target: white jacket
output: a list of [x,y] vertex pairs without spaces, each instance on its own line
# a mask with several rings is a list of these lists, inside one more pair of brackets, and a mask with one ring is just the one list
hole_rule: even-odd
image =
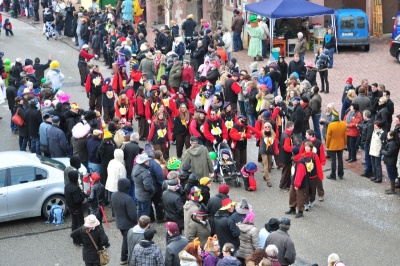
[[51,69],[47,72],[46,76],[46,80],[52,81],[51,82],[53,90],[54,89],[61,89],[62,85],[62,81],[64,80],[64,76],[59,69]]
[[115,149],[117,150],[114,150],[114,159],[110,161],[107,168],[108,176],[105,187],[107,191],[114,192],[118,191],[118,180],[121,178],[127,178],[127,173],[124,162],[124,155],[123,150],[119,149]]
[[222,37],[222,39],[225,44],[224,48],[225,48],[227,53],[233,52],[232,51],[232,36],[230,32],[225,32]]
[[384,131],[380,129],[381,130],[374,130],[371,138],[369,155],[377,157],[380,157],[380,153],[382,146],[381,136],[384,132]]

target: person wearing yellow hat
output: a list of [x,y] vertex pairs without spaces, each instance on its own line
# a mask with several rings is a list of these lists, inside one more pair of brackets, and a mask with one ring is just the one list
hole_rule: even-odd
[[60,90],[62,86],[62,82],[64,79],[65,78],[61,71],[59,69],[59,63],[57,60],[53,60],[50,64],[50,69],[47,73],[45,79],[46,77],[46,80],[51,82],[52,86],[53,92],[56,91]]
[[345,121],[341,121],[338,113],[334,108],[332,111],[332,121],[328,125],[327,129],[326,142],[326,148],[331,157],[331,170],[332,168],[330,175],[326,178],[336,180],[336,160],[338,163],[338,169],[337,173],[340,179],[344,176],[343,165],[343,151],[347,144],[347,126]]
[[202,177],[199,181],[199,187],[201,190],[201,194],[203,198],[202,203],[206,205],[207,205],[210,198],[210,197],[211,179],[208,177]]

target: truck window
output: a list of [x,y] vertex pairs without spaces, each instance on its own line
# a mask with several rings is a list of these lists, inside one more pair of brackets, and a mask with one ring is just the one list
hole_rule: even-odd
[[357,19],[357,28],[361,29],[365,28],[365,23],[366,25],[365,21],[365,18],[361,16],[358,16]]
[[342,30],[350,30],[354,29],[354,17],[352,16],[345,16],[347,17],[342,17],[340,22],[340,26]]

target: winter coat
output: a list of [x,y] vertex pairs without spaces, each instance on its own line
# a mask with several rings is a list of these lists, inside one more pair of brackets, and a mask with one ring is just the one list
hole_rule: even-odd
[[257,113],[256,109],[258,102],[257,98],[258,90],[255,88],[253,88],[243,97],[248,100],[247,107],[247,111],[246,109],[247,114],[256,115]]
[[375,120],[377,121],[381,121],[383,122],[382,129],[386,132],[388,132],[389,128],[390,128],[389,119],[391,119],[391,115],[390,115],[387,107],[385,102],[385,104],[381,105],[380,104],[380,108],[376,116]]
[[129,265],[131,265],[132,255],[134,249],[136,245],[137,244],[142,240],[144,239],[144,235],[145,229],[141,228],[138,223],[137,225],[130,229],[129,230],[127,234],[128,256]]
[[42,122],[42,117],[40,112],[37,108],[36,105],[34,106],[31,105],[29,109],[25,112],[25,122],[28,127],[29,132],[29,136],[35,138],[39,138],[39,129],[40,125]]
[[188,229],[190,221],[191,221],[192,213],[198,210],[200,206],[200,204],[192,200],[187,200],[183,207],[184,215],[184,225],[185,237],[188,238],[189,238]]
[[305,68],[304,61],[303,63],[300,59],[298,62],[296,62],[293,60],[289,62],[288,69],[288,73],[290,76],[293,72],[297,72],[299,76],[299,79],[302,80],[304,79],[306,71],[306,66]]
[[[70,236],[73,238],[81,237],[83,242],[82,254],[84,262],[90,264],[95,264],[99,265],[100,261],[96,248],[93,243],[87,232],[88,228],[82,226],[72,232]],[[101,249],[104,247],[110,247],[108,236],[106,235],[102,226],[98,226],[88,232],[92,237],[98,248]]]
[[258,241],[258,235],[259,231],[255,225],[253,224],[239,223],[238,226],[240,230],[240,245],[239,249],[237,253],[237,257],[241,258],[246,259],[257,249],[259,244]]
[[64,76],[59,69],[51,69],[47,72],[46,76],[46,80],[50,81],[53,89],[60,89],[62,86],[62,81],[64,80]]
[[180,42],[179,44],[175,46],[175,53],[179,56],[179,60],[183,60],[183,56],[185,55],[185,47],[183,42]]
[[171,86],[176,88],[180,86],[182,71],[182,66],[180,63],[176,64],[174,62],[174,64],[171,69],[169,73],[169,83]]
[[315,69],[310,69],[306,72],[305,76],[305,80],[310,81],[308,82],[312,85],[310,86],[317,86],[316,78],[317,72]]
[[191,167],[190,171],[193,173],[197,174],[200,178],[209,176],[210,173],[213,173],[214,169],[213,168],[213,164],[209,155],[209,153],[206,147],[202,145],[194,145],[185,151],[182,157],[182,164],[187,163],[191,165]]
[[289,235],[287,232],[279,229],[276,231],[271,233],[268,237],[265,244],[265,247],[271,244],[276,245],[279,251],[278,255],[278,259],[281,265],[283,266],[290,265],[294,263],[296,258],[296,252],[294,244]]
[[327,150],[332,151],[341,151],[346,147],[347,141],[347,137],[346,135],[347,129],[345,121],[334,121],[330,123],[329,124],[327,129],[326,140],[326,146]]
[[225,257],[222,259],[218,261],[217,266],[240,266],[242,265],[241,262],[234,257],[232,256],[228,256],[230,257]]
[[191,216],[191,220],[188,225],[187,229],[185,227],[185,235],[187,230],[187,237],[189,241],[193,241],[196,237],[198,237],[201,243],[201,248],[202,246],[203,248],[207,241],[209,236],[211,235],[211,231],[210,224],[208,220],[205,220],[202,222]]
[[48,130],[47,135],[49,150],[50,153],[52,158],[66,157],[68,152],[68,143],[66,137],[64,133],[58,126],[53,124],[51,128]]
[[193,31],[194,33],[196,26],[196,22],[191,18],[189,18],[185,20],[182,25],[182,30],[184,31],[184,35],[185,37],[189,37],[193,36]]
[[80,188],[78,184],[78,178],[77,176],[76,180],[71,180],[65,185],[64,190],[65,199],[67,208],[70,210],[80,210],[82,209],[85,198],[83,191]]
[[352,101],[352,103],[355,103],[359,105],[359,111],[362,113],[364,110],[372,108],[371,107],[371,103],[369,97],[365,96],[365,94],[363,93],[359,93]]
[[303,108],[304,114],[303,123],[303,127],[302,132],[304,132],[309,129],[310,129],[309,119],[310,119],[312,112],[312,111],[311,107],[307,105]]
[[64,113],[66,129],[67,129],[67,133],[66,133],[68,140],[70,140],[72,136],[72,129],[75,125],[81,121],[81,114],[80,112],[76,113],[70,110],[69,110]]
[[88,162],[94,163],[96,164],[100,164],[101,161],[100,160],[97,153],[99,147],[101,143],[101,139],[100,139],[96,136],[92,136],[89,140],[88,138],[87,144]]
[[152,159],[151,159],[149,163],[149,170],[153,181],[153,185],[156,193],[161,190],[162,185],[165,179],[164,176],[163,170],[161,166],[156,160]]
[[161,249],[152,241],[144,240],[143,238],[134,248],[133,253],[132,251],[132,256],[129,262],[129,266],[164,266],[164,261]]
[[182,229],[184,228],[184,211],[183,206],[184,206],[180,196],[178,192],[167,189],[168,190],[164,191],[162,197],[166,220],[176,222],[179,228]]
[[37,80],[40,81],[43,77],[44,79],[44,74],[45,70],[46,70],[50,67],[50,63],[53,61],[50,59],[49,58],[46,64],[42,64],[36,63],[33,65],[34,71],[35,69],[35,75]]
[[29,131],[28,126],[27,126],[25,121],[26,119],[25,114],[26,116],[26,111],[23,105],[17,104],[16,104],[14,108],[14,112],[19,114],[18,115],[24,120],[24,124],[22,126],[18,126],[18,130],[19,136],[26,137],[30,136],[29,135]]
[[303,38],[299,39],[295,46],[294,50],[294,54],[295,53],[299,54],[299,56],[304,56],[307,49],[307,42],[306,38],[302,37]]
[[301,133],[303,129],[305,117],[305,113],[300,104],[299,102],[294,108],[291,117],[291,121],[294,122],[294,127],[293,132],[294,134]]
[[140,61],[139,71],[142,72],[143,75],[146,75],[147,79],[155,79],[156,71],[154,60],[146,57]]
[[195,257],[184,250],[180,251],[182,252],[179,252],[180,265],[183,266],[199,266],[199,265],[196,258]]
[[381,153],[384,157],[383,158],[385,165],[390,166],[395,166],[397,162],[397,159],[399,151],[399,146],[395,139],[394,138],[387,141],[387,144],[382,147]]
[[244,20],[243,17],[237,14],[233,16],[231,28],[232,31],[240,34],[242,32],[244,24]]
[[[194,71],[192,67],[190,66],[189,66],[185,68],[182,68],[182,72],[181,79],[182,82],[187,82],[191,85],[193,86],[194,82]],[[186,95],[189,97],[190,97],[190,95]]]
[[361,125],[361,143],[362,145],[366,144],[369,146],[371,141],[372,135],[372,134],[374,130],[373,120],[371,119],[367,120],[363,120],[362,124]]
[[321,108],[322,100],[321,96],[317,93],[314,94],[313,93],[309,102],[309,106],[311,107],[312,111],[311,115],[314,115],[321,114]]
[[[203,260],[202,265],[205,266],[216,266],[218,262],[221,258],[214,253],[213,252],[205,251],[201,254],[201,256]],[[222,258],[222,255],[221,256]]]
[[215,85],[217,81],[218,80],[220,75],[219,74],[218,68],[211,68],[207,71],[206,78],[211,84]]
[[380,157],[381,155],[381,148],[385,146],[386,138],[386,132],[385,132],[381,129],[377,130],[374,130],[372,136],[371,140],[370,145],[369,155],[376,157]]
[[242,223],[246,216],[246,214],[242,213],[244,214],[237,213],[239,212],[234,212],[231,216],[231,217],[236,224],[241,223]]
[[127,178],[123,178],[118,181],[118,191],[113,193],[111,197],[113,211],[115,216],[116,224],[117,229],[124,230],[129,229],[133,227],[137,224],[137,210],[136,205],[133,199],[129,194],[130,186],[130,182]]
[[110,162],[110,161],[114,159],[114,152],[116,148],[116,144],[111,140],[110,139],[106,140],[103,139],[97,150],[97,157],[100,158],[101,163],[101,180],[102,184],[106,184],[106,181],[108,177],[108,166]]
[[138,201],[142,202],[146,202],[150,201],[154,193],[154,187],[150,173],[149,168],[144,164],[139,164],[135,165],[132,171],[132,178],[134,182],[135,186],[135,195]]
[[207,205],[210,198],[210,188],[207,186],[199,185],[200,190],[201,188],[201,193],[203,197],[203,199],[201,203]]
[[347,123],[347,118],[350,114],[350,112],[348,112],[345,116],[343,120],[344,121],[346,122],[347,130],[347,136],[356,137],[360,135],[360,131],[358,127],[355,125],[360,124],[361,124],[362,120],[362,117],[361,112],[357,111],[354,115],[350,122],[351,123]]
[[48,142],[47,135],[48,130],[51,128],[52,124],[49,122],[42,122],[40,126],[39,127],[40,144],[43,145],[48,146]]
[[120,149],[115,149],[114,152],[114,159],[112,159],[109,163],[107,168],[108,176],[105,186],[106,189],[111,192],[115,192],[120,189],[118,189],[118,185],[119,179],[126,178],[127,178],[127,174],[125,166],[124,157],[123,151]]
[[124,153],[124,157],[125,165],[127,173],[127,177],[130,178],[131,176],[132,171],[133,167],[133,162],[136,157],[140,152],[140,148],[138,143],[133,141],[131,141],[122,145],[121,149],[122,149]]
[[219,242],[221,247],[223,247],[225,243],[231,243],[235,246],[235,250],[238,250],[240,245],[240,240],[239,238],[240,234],[240,230],[239,228],[231,217],[231,213],[228,211],[223,210],[219,210],[214,216],[214,224],[215,232],[218,232],[218,236]]
[[180,265],[180,259],[178,254],[185,248],[188,243],[188,240],[180,235],[179,235],[168,238],[167,243],[165,255],[165,266],[176,266]]
[[217,193],[215,196],[211,197],[207,205],[208,212],[209,214],[209,218],[213,218],[214,216],[222,206],[222,200],[228,198],[229,198],[229,196],[225,194],[221,193]]

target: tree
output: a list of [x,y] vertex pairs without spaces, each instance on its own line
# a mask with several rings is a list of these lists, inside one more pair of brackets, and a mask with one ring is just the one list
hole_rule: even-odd
[[223,0],[214,0],[212,1],[211,2],[211,11],[210,15],[211,21],[211,25],[213,29],[216,29],[217,25],[217,21],[222,21],[222,16]]

